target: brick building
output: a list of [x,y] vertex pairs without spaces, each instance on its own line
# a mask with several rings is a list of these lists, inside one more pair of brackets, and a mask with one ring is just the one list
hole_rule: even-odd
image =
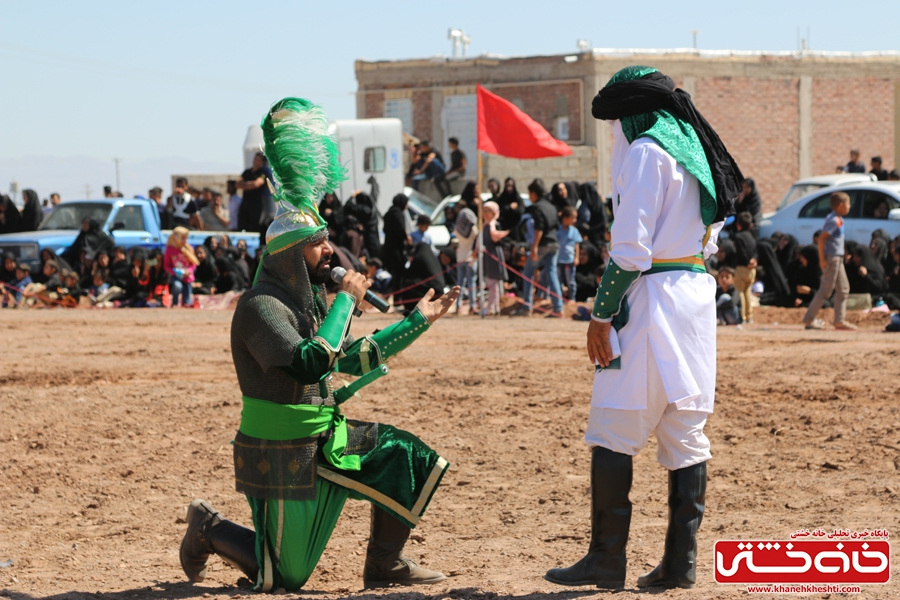
[[591,99],[615,72],[631,64],[648,64],[671,76],[678,85],[690,93],[697,106],[721,136],[746,175],[756,180],[767,211],[774,208],[792,182],[801,177],[833,173],[838,165],[846,163],[850,147],[860,148],[864,161],[881,154],[888,169],[894,168],[900,155],[900,53],[754,52],[679,50],[596,50],[580,54],[508,58],[485,56],[467,59],[442,58],[398,61],[356,61],[358,118],[390,116],[402,119],[406,133],[431,140],[446,152],[446,138],[455,135],[470,158],[469,176],[475,177],[476,118],[475,83],[513,102],[560,139],[566,140],[573,148],[573,157],[524,161],[485,156],[486,177],[516,176],[521,190],[532,177],[541,177],[548,183],[559,180],[598,180],[601,193],[609,192],[611,139],[609,124],[591,118]]

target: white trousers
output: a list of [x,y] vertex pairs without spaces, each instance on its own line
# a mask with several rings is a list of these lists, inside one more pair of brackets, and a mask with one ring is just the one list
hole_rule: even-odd
[[648,444],[651,433],[656,434],[658,444],[657,453],[658,462],[667,470],[675,470],[708,461],[711,457],[709,440],[702,431],[710,413],[691,410],[678,410],[674,403],[668,403],[666,393],[655,361],[650,360],[647,368],[648,382],[648,397],[647,408],[631,410],[597,407],[591,407],[585,439],[589,447],[600,446],[615,452],[634,456]]

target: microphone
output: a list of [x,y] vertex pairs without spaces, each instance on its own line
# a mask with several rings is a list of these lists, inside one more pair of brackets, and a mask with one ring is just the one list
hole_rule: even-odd
[[[390,309],[390,305],[386,301],[370,290],[367,290],[363,299],[381,312],[386,313]],[[341,282],[347,271],[341,267],[335,267],[331,269],[331,277],[334,282],[339,283]]]

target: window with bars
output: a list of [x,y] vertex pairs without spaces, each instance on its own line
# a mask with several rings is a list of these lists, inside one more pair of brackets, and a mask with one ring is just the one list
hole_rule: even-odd
[[402,98],[400,99],[389,99],[384,101],[384,117],[391,118],[397,118],[401,120],[403,132],[411,135],[413,130],[413,115],[412,102],[411,98]]

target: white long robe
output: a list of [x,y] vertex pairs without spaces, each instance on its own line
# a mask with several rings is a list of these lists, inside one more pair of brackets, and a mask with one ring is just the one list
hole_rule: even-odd
[[[692,410],[707,413],[713,412],[716,370],[716,336],[715,281],[709,274],[684,271],[671,271],[638,277],[628,292],[629,322],[618,333],[621,353],[621,370],[605,369],[595,375],[591,406],[629,410],[645,409],[648,405],[648,368],[658,368],[668,402],[680,410]],[[684,169],[652,139],[642,137],[629,145],[618,120],[612,124],[615,140],[612,163],[614,220],[611,230],[611,259],[624,270],[644,272],[651,268],[654,259],[678,259],[703,253],[705,258],[717,251],[716,241],[721,225],[708,229],[701,221],[698,180]]]

